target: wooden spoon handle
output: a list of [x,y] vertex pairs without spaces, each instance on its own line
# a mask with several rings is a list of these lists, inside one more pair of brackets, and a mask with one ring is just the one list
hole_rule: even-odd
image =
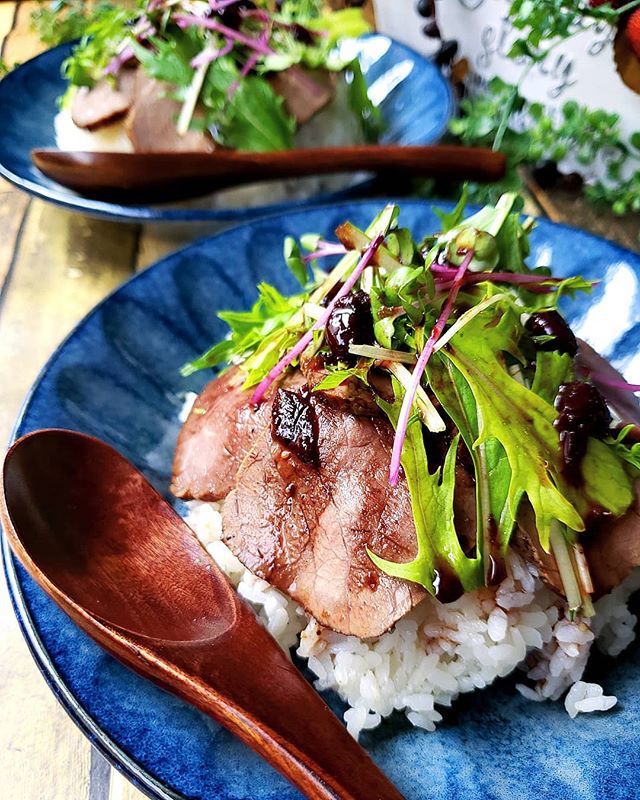
[[502,177],[505,171],[505,156],[489,149],[448,145],[424,146],[358,146],[346,148],[311,148],[292,151],[265,153],[247,153],[243,152],[215,153],[210,156],[211,162],[221,157],[229,167],[234,166],[237,171],[259,173],[263,177],[290,177],[335,172],[361,170],[422,177],[440,177],[486,181],[495,181]]
[[402,800],[402,795],[379,769],[281,650],[273,648],[273,640],[243,603],[237,626],[226,636],[211,645],[200,645],[185,658],[185,650],[168,643],[162,653],[168,663],[182,668],[181,680],[177,681],[174,667],[169,678],[160,676],[158,682],[212,716],[264,757],[311,800]]
[[114,627],[70,601],[36,570],[29,557],[19,546],[17,552],[29,572],[74,621],[115,658],[165,690],[183,699],[215,719],[269,762],[310,800],[404,800],[403,796],[356,741],[273,640],[249,608],[239,601],[235,626],[224,636],[203,642],[173,642],[149,638]]
[[474,148],[449,145],[427,146],[370,146],[304,149],[263,153],[223,150],[208,153],[186,152],[111,153],[105,152],[71,152],[45,149],[32,151],[33,162],[48,177],[76,191],[93,196],[118,197],[123,201],[141,201],[142,196],[149,202],[181,196],[194,196],[225,187],[256,181],[339,172],[372,171],[393,176],[434,177],[463,180],[496,181],[505,174],[505,155],[483,148]]

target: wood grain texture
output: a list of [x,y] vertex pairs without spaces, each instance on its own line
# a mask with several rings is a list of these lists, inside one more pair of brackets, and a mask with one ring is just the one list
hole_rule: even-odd
[[10,2],[0,4],[0,53],[2,52],[4,42],[11,30],[14,24],[14,19],[16,11],[15,3]]
[[182,223],[177,223],[172,225],[147,224],[143,226],[138,241],[138,249],[136,255],[136,271],[141,271],[170,253],[187,245],[196,238],[212,234],[225,227],[214,223],[200,223],[196,224]]
[[[24,223],[0,311],[0,362],[3,379],[0,383],[0,436],[6,441],[23,397],[51,351],[82,315],[131,272],[137,231],[104,222],[96,223],[34,201]],[[0,704],[3,710],[3,724],[0,728],[0,772],[3,776],[3,789],[12,800],[88,800],[91,747],[57,703],[38,672],[19,631],[4,584],[0,593],[0,633],[3,643],[0,658]],[[0,196],[0,207],[17,210],[25,204],[24,196],[9,192]],[[0,268],[6,271],[11,243],[8,238],[0,244]],[[17,212],[12,222],[2,226],[4,231],[16,232],[21,217]]]
[[6,182],[0,179],[0,230],[3,234],[0,238],[0,309],[4,298],[6,284],[9,279],[9,274],[13,266],[14,261],[13,257],[15,244],[19,238],[29,201],[26,195],[12,190]]
[[114,769],[111,770],[109,791],[108,796],[105,800],[142,800],[146,797],[136,788],[121,773]]
[[135,229],[107,222],[91,220],[33,200],[24,224],[20,246],[14,258],[14,266],[10,282],[6,289],[0,320],[0,359],[4,373],[12,376],[12,380],[0,384],[0,439],[7,441],[13,418],[28,387],[52,350],[88,310],[131,273],[136,241]]
[[43,51],[46,47],[40,42],[36,33],[32,30],[30,22],[31,15],[41,4],[37,2],[28,2],[24,1],[19,3],[8,3],[7,8],[11,6],[16,7],[12,28],[5,38],[2,51],[4,60],[9,66],[23,62]]
[[557,188],[544,192],[547,202],[553,205],[554,212],[552,218],[556,221],[583,228],[635,251],[640,250],[640,213],[630,213],[620,217],[586,202],[582,195],[576,192],[570,192]]
[[214,190],[261,180],[281,179],[333,172],[354,172],[362,169],[387,176],[424,177],[457,180],[497,181],[505,175],[506,157],[489,149],[454,145],[402,146],[394,145],[356,145],[348,147],[325,147],[269,152],[216,151],[212,153],[182,152],[91,153],[58,150],[53,148],[34,150],[32,154],[35,165],[51,179],[86,196],[120,202],[134,202],[148,203],[158,199],[172,200],[202,196]]

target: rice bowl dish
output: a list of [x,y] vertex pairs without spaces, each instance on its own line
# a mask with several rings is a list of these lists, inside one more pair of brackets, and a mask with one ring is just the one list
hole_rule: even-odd
[[[304,353],[304,345],[317,347],[330,346],[335,332],[331,327],[332,301],[328,302],[326,312],[306,294],[300,302],[313,319],[320,320],[326,325],[325,340],[306,338],[292,358],[285,357],[285,368],[298,357],[302,376],[296,370],[283,373],[291,383],[276,391],[276,399],[268,402],[264,418],[260,421],[261,410],[254,411],[255,418],[242,408],[240,417],[224,417],[229,411],[215,408],[221,397],[231,398],[242,391],[233,373],[243,366],[243,358],[230,359],[228,354],[237,343],[233,336],[210,350],[186,370],[214,365],[217,357],[223,363],[229,358],[231,366],[224,376],[213,381],[198,398],[189,397],[181,419],[186,422],[178,443],[172,489],[177,496],[187,501],[187,522],[197,534],[211,556],[227,575],[241,596],[252,605],[265,625],[285,650],[293,648],[315,676],[318,690],[334,690],[347,705],[345,718],[349,731],[356,737],[364,730],[375,728],[394,711],[402,711],[412,725],[432,731],[442,719],[441,708],[450,706],[460,694],[486,687],[497,678],[504,677],[518,670],[517,690],[531,701],[558,700],[564,696],[565,707],[571,718],[583,713],[610,710],[618,699],[605,694],[606,687],[581,681],[594,642],[602,652],[615,657],[633,641],[636,618],[628,609],[628,599],[640,585],[640,575],[633,560],[636,556],[625,552],[620,577],[607,574],[610,564],[603,568],[602,554],[590,539],[566,563],[580,573],[577,593],[573,596],[565,589],[571,584],[571,576],[558,574],[563,572],[561,552],[548,551],[531,537],[524,541],[527,514],[523,510],[519,516],[518,527],[511,544],[502,549],[503,568],[496,566],[501,554],[496,550],[488,551],[489,576],[454,593],[456,597],[442,596],[440,578],[448,574],[441,565],[422,574],[412,573],[411,582],[419,582],[428,591],[416,594],[413,588],[407,595],[405,578],[395,585],[389,602],[387,587],[379,593],[379,603],[398,604],[393,617],[385,616],[374,631],[371,619],[362,620],[357,614],[341,616],[338,608],[328,611],[318,597],[328,598],[326,592],[316,597],[312,590],[304,589],[305,569],[286,559],[288,550],[295,545],[296,533],[288,521],[297,502],[296,480],[303,481],[306,503],[314,503],[311,484],[315,480],[314,473],[325,457],[332,459],[330,431],[332,424],[345,425],[344,438],[358,442],[359,427],[371,425],[360,417],[373,413],[367,405],[369,397],[353,391],[353,385],[345,386],[351,378],[362,374],[364,358],[366,369],[389,366],[389,359],[396,358],[396,364],[415,364],[415,358],[405,351],[382,346],[379,340],[372,344],[360,344],[362,335],[353,336],[346,350],[339,341],[334,357],[325,357],[321,367]],[[217,441],[215,412],[238,425],[238,430],[249,424],[254,444],[232,463],[231,473],[238,468],[237,488],[233,490],[233,476],[225,475],[217,500],[206,496],[219,492],[215,485],[220,476],[213,475],[205,453],[221,445]],[[284,515],[265,510],[264,529],[260,494],[254,494],[256,470],[266,464],[267,476],[266,487],[273,487],[278,473],[270,471],[271,458],[278,459],[277,453],[288,462],[295,456],[292,489],[287,484]],[[343,228],[339,229],[342,246],[308,237],[311,256],[304,260],[290,242],[285,243],[285,254],[292,269],[329,257],[349,253],[349,243],[354,249],[371,247],[371,233],[363,240],[361,233]],[[495,260],[492,265],[493,275],[481,269],[472,274],[468,269],[471,259],[467,252],[467,263],[458,266],[459,274],[473,286],[481,284],[483,280],[535,286],[537,294],[545,295],[555,291],[554,280],[548,273],[522,273],[520,268],[506,274]],[[575,352],[566,332],[550,312],[543,312],[541,317],[524,314],[520,322],[512,322],[531,332],[517,335],[532,336],[541,353],[559,353],[562,336],[570,352]],[[347,581],[347,602],[357,610],[360,592],[374,598],[386,576],[398,576],[407,566],[379,558],[367,545],[367,557],[379,568],[380,574],[367,572],[364,584]],[[454,322],[449,331],[443,326],[438,334],[446,339],[439,348],[440,353],[468,321],[486,314],[485,309],[503,302],[489,291],[489,296],[477,302],[474,312],[473,299],[465,297],[463,311],[454,312]],[[621,409],[618,416],[619,436],[612,438],[610,417],[600,435],[611,448],[625,442],[632,426],[622,424],[630,407],[633,414],[634,401],[606,395],[613,408]],[[605,392],[608,384],[627,392],[635,387],[624,385],[620,378],[608,379],[602,360],[597,361],[582,342],[579,359],[591,358],[590,377]],[[429,251],[436,280],[440,279],[443,293],[450,291],[452,268],[438,258],[438,237],[426,238],[432,245]],[[457,463],[455,479],[450,454],[442,467],[441,480],[451,479],[460,490],[470,489],[475,497],[476,485],[469,486],[464,470],[470,470],[469,464]],[[311,405],[318,413],[320,457],[312,452],[314,444],[312,426],[305,427],[305,419],[309,419],[305,380],[311,385]],[[481,215],[462,223],[460,215],[452,224],[455,235],[468,243],[468,226],[476,230],[473,250],[476,256],[480,248],[476,225]],[[276,537],[276,547],[270,556],[268,542],[253,551],[252,536],[259,540],[266,529]],[[376,263],[379,268],[398,272],[401,268],[399,261],[392,267],[393,251],[385,250]],[[523,373],[510,368],[509,377],[525,388],[538,385]],[[570,389],[574,396],[586,393],[600,403],[595,391],[580,381]],[[248,491],[251,503],[258,506],[256,530],[252,529],[251,513],[241,494]],[[465,541],[464,558],[471,558],[477,544],[466,542],[469,532],[458,529],[458,536]],[[625,450],[615,451],[630,465],[636,451],[631,445],[624,444]],[[262,371],[251,379],[260,385],[253,395],[254,409],[260,405],[255,400],[266,380]],[[543,360],[560,360],[562,369],[573,361],[560,351],[559,355],[537,357]],[[262,450],[260,430],[267,429],[269,412],[271,416],[267,452]],[[575,480],[575,464],[565,465],[568,484]],[[293,407],[295,425],[288,425],[287,415],[293,398],[299,404]],[[430,376],[428,387],[438,386],[438,397],[445,398],[435,376]],[[635,511],[629,510],[630,517],[624,517],[624,509],[618,513],[621,525],[628,518],[633,525]],[[541,335],[537,326],[540,321],[556,326]],[[449,452],[460,440],[450,431],[448,441]],[[329,394],[337,390],[342,393],[326,401],[314,392]],[[285,565],[286,583],[281,581],[278,571],[280,562]],[[560,388],[552,389],[560,396],[569,394],[560,378]],[[454,299],[443,307],[442,315],[452,313]],[[466,562],[459,555],[457,563],[463,577]],[[322,285],[326,273],[317,271],[314,278]],[[222,435],[222,449],[235,447]],[[339,458],[336,466],[327,466],[328,471],[344,469]],[[490,227],[488,219],[495,210],[488,209],[483,223]],[[359,461],[355,458],[349,467],[357,473]],[[585,550],[592,575],[584,569]],[[569,553],[576,546],[575,539],[569,537]],[[385,400],[377,403],[388,411],[390,402]],[[349,314],[358,314],[357,305],[349,307]],[[352,557],[356,563],[362,555],[354,550]],[[556,407],[562,417],[562,403],[556,399]],[[275,368],[271,358],[269,376],[273,377]],[[378,488],[381,484],[377,473],[372,479]],[[204,461],[188,474],[198,458]],[[455,508],[456,519],[461,520],[461,508]],[[308,522],[310,532],[315,524],[313,515]],[[406,444],[401,443],[405,467]],[[407,259],[414,259],[416,251],[412,249]],[[424,432],[425,443],[430,442],[430,434]],[[352,503],[357,505],[359,499],[352,493]],[[269,575],[280,581],[279,586],[269,579]],[[565,447],[565,457],[575,452]],[[403,374],[392,366],[392,375]],[[227,450],[223,455],[227,459],[234,454]],[[244,532],[237,533],[238,525],[244,525]],[[386,430],[375,422],[377,432]],[[633,504],[631,492],[625,502]],[[298,449],[301,441],[309,450]],[[402,317],[402,310],[396,312],[396,320]],[[562,478],[556,477],[556,485],[562,485]],[[391,435],[388,452],[383,446],[383,453],[391,452]],[[394,422],[397,437],[400,423]],[[318,564],[315,568],[320,576],[322,567]],[[235,313],[225,318],[236,321]],[[359,358],[349,359],[349,351]],[[285,404],[278,392],[285,393]],[[402,483],[404,472],[400,469],[399,475]],[[578,279],[570,279],[576,288]],[[570,437],[573,448],[577,439]],[[628,473],[635,476],[635,466]],[[615,533],[621,531],[608,524]],[[408,382],[404,382],[405,398]],[[356,535],[362,531],[356,525]],[[267,493],[278,489],[266,488]],[[231,530],[226,529],[231,520]]]
[[517,691],[534,702],[557,701],[568,692],[564,705],[572,718],[580,713],[610,710],[618,699],[604,694],[603,686],[581,681],[593,646],[615,658],[634,640],[637,617],[628,610],[629,597],[640,588],[640,570],[636,570],[619,588],[596,603],[595,624],[567,621],[557,597],[541,583],[534,570],[513,554],[509,563],[511,575],[494,590],[484,590],[446,605],[429,598],[378,640],[363,641],[322,628],[285,595],[246,569],[223,543],[221,515],[216,504],[191,502],[185,519],[215,561],[284,650],[291,650],[305,661],[315,677],[314,684],[319,691],[335,691],[349,707],[343,716],[349,731],[356,739],[362,731],[374,728],[395,711],[403,712],[412,725],[433,732],[443,717],[438,707],[449,708],[459,695],[481,689],[518,670]]

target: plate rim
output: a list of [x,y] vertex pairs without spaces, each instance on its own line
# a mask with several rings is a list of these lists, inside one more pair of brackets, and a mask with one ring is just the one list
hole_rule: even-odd
[[[156,778],[117,744],[101,726],[100,721],[92,716],[76,698],[64,678],[57,670],[39,635],[37,624],[27,606],[17,570],[18,561],[10,548],[4,529],[0,526],[1,549],[3,568],[13,611],[24,640],[43,678],[57,700],[74,723],[111,766],[126,776],[136,787],[153,800],[187,800],[186,796],[177,792]],[[147,269],[130,277],[110,292],[84,315],[52,352],[32,383],[21,405],[10,434],[8,446],[16,440],[33,396],[47,374],[68,343],[106,304],[136,281],[143,280],[148,273],[179,256],[206,243],[215,242],[241,230],[279,218],[281,214],[272,214],[265,217],[249,220],[214,234],[200,237],[155,261]],[[555,222],[542,217],[533,218],[544,226],[561,230],[607,244],[612,250],[636,263],[640,274],[640,254],[604,237],[564,223]],[[404,206],[451,209],[455,205],[454,201],[431,198],[409,198],[401,199],[384,197],[352,200],[344,200],[338,207],[394,203]],[[336,211],[336,203],[317,206],[301,207],[289,215],[296,216],[312,212]],[[479,207],[469,204],[466,208],[471,212]]]
[[[371,191],[375,184],[375,178],[367,178],[351,186],[332,192],[326,192],[298,201],[289,201],[252,207],[230,207],[221,209],[177,208],[160,209],[152,206],[126,206],[106,201],[86,198],[79,194],[59,195],[57,187],[48,187],[16,174],[3,163],[0,150],[0,176],[27,194],[72,212],[83,213],[93,218],[132,223],[166,222],[171,223],[234,222],[239,223],[277,214],[288,213],[301,209],[321,206],[330,202],[339,202],[354,197],[362,192]],[[440,128],[426,144],[437,143],[445,133],[456,106],[452,86],[432,60],[412,47],[388,35],[378,32],[371,32],[354,38],[364,40],[374,38],[386,40],[412,55],[414,59],[432,67],[441,80],[446,92],[448,102],[444,121]],[[27,69],[34,63],[55,52],[69,49],[77,40],[47,49],[16,67],[0,80],[0,85],[6,81],[10,81],[21,71]]]

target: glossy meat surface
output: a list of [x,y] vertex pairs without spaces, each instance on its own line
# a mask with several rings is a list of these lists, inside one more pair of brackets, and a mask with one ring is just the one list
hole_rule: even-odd
[[211,152],[214,148],[213,139],[206,133],[190,129],[183,135],[179,134],[176,126],[181,104],[170,95],[176,90],[168,84],[156,80],[148,76],[142,69],[137,69],[132,107],[125,121],[125,128],[134,148],[138,152],[166,151],[185,152],[193,151],[202,152]]
[[317,399],[319,466],[307,465],[273,439],[269,429],[260,431],[238,474],[236,487],[227,498],[223,512],[223,529],[226,543],[247,568],[291,596],[311,613],[321,625],[362,638],[375,637],[387,630],[425,596],[422,587],[386,575],[376,568],[367,555],[367,546],[382,557],[398,561],[410,561],[416,553],[416,538],[408,488],[403,479],[394,490],[387,482],[393,434],[386,420],[359,417],[336,409]]
[[73,121],[78,127],[93,131],[124,118],[131,108],[133,101],[136,71],[124,68],[119,75],[115,86],[105,78],[100,81],[93,87],[80,87],[75,93],[71,106],[71,116]]

